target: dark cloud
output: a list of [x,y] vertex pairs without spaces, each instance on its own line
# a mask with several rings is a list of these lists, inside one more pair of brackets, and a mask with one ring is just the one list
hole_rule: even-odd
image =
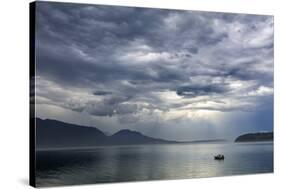
[[[45,110],[50,106],[63,107],[65,115],[68,110],[88,116],[89,121],[93,119],[101,125],[112,128],[121,122],[130,127],[135,120],[135,126],[158,124],[155,128],[164,123],[158,120],[165,120],[172,125],[181,118],[188,123],[196,114],[193,112],[202,110],[210,112],[253,112],[268,108],[264,102],[273,95],[273,20],[272,16],[201,12],[197,11],[186,11],[159,9],[150,9],[114,6],[90,5],[44,2],[37,2],[36,35],[36,100]],[[151,119],[149,123],[143,120]],[[199,123],[190,122],[195,125]]]
[[103,96],[112,94],[112,92],[106,91],[97,91],[93,92],[93,94],[99,96]]
[[193,54],[197,54],[198,52],[198,48],[194,47],[190,47],[189,46],[188,51]]
[[196,85],[182,86],[177,89],[177,94],[181,96],[192,97],[203,96],[208,95],[219,94],[223,94],[230,90],[229,89],[227,86],[222,85],[218,85],[212,84],[214,85],[206,85],[204,86]]

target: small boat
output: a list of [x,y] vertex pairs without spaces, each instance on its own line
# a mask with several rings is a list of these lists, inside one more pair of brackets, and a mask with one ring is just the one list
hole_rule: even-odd
[[219,154],[213,157],[215,158],[213,159],[218,160],[224,160],[224,155],[220,154]]

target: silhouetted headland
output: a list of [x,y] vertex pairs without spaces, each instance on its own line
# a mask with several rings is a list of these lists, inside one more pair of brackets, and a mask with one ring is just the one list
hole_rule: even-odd
[[235,139],[235,142],[256,142],[269,141],[273,141],[273,132],[260,132],[256,133],[252,133],[244,134],[240,136]]

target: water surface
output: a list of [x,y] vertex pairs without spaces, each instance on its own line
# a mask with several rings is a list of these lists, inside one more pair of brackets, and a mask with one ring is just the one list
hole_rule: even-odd
[[[273,143],[210,143],[206,144],[186,144],[152,145],[117,146],[101,147],[78,149],[40,150],[36,152],[37,156],[37,163],[36,182],[37,186],[50,186],[99,183],[133,181],[154,180],[192,178],[222,176],[245,174],[266,173],[273,172]],[[218,161],[214,160],[213,156],[219,153],[225,154],[225,161]]]

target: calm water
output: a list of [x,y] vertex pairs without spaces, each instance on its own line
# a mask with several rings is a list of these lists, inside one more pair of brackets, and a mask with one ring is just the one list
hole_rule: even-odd
[[[71,150],[49,150],[37,152],[37,167],[36,182],[38,186],[51,186],[75,184],[104,183],[107,182],[118,182],[131,181],[152,180],[175,179],[206,177],[246,174],[263,173],[273,172],[273,143],[243,143],[239,144],[225,143],[219,144],[187,144],[165,145],[147,145],[125,146],[102,147],[89,149]],[[215,161],[212,156],[219,153],[225,154],[225,161]]]

